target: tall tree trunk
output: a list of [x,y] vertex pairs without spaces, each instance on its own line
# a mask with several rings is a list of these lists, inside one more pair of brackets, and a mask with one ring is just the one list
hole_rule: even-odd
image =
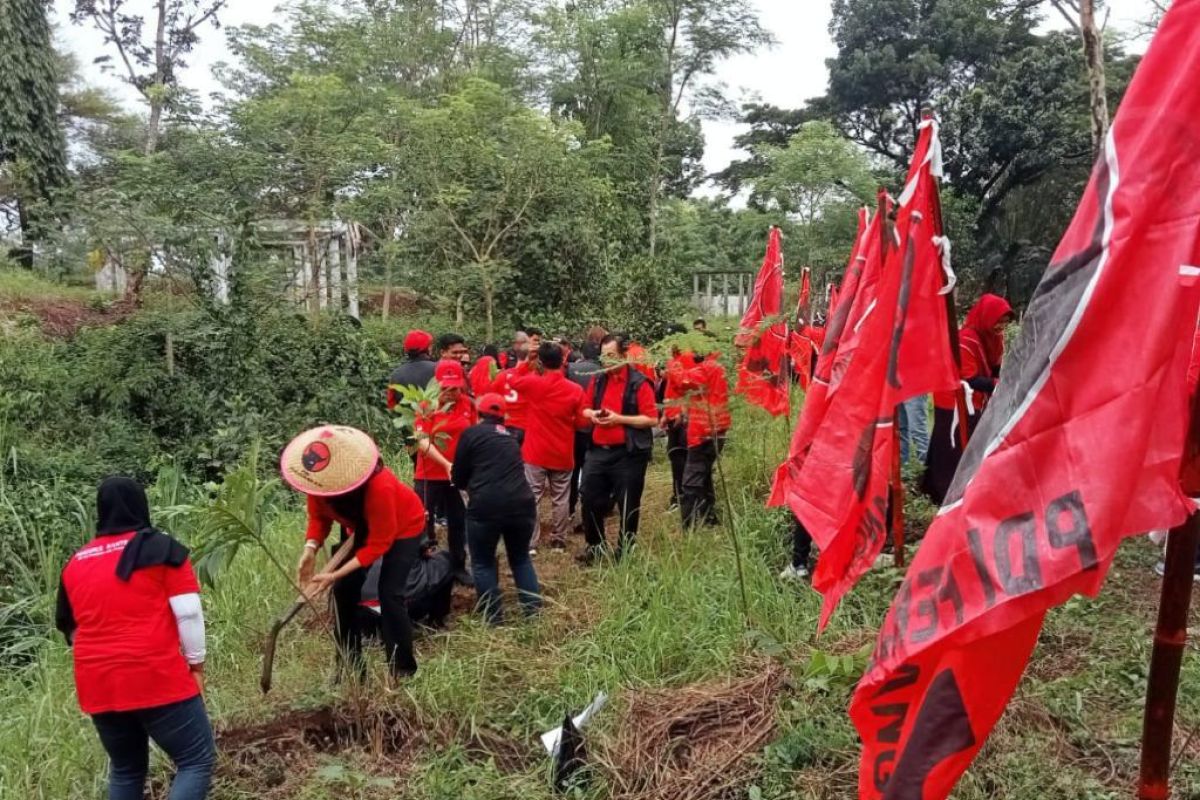
[[386,260],[385,273],[385,283],[382,304],[382,319],[385,321],[389,318],[392,288],[392,261],[390,257]]
[[456,312],[455,316],[456,322],[456,326],[461,329],[465,321],[465,311],[464,307],[465,297],[465,293],[460,291],[457,296],[456,301]]
[[485,280],[483,284],[485,305],[486,321],[486,337],[489,342],[494,341],[494,288],[491,280]]
[[158,0],[155,46],[155,69],[154,80],[148,96],[150,111],[144,153],[150,155],[156,151],[163,108],[166,66],[166,0]]
[[1093,148],[1098,153],[1103,146],[1109,125],[1109,115],[1107,103],[1103,43],[1101,35],[1096,23],[1095,8],[1095,0],[1080,0],[1080,29],[1089,80],[1090,108]]
[[678,13],[672,18],[667,47],[661,113],[650,191],[648,214],[648,224],[649,254],[652,259],[656,256],[657,243],[659,206],[663,180],[663,165],[665,154],[665,141],[673,114],[675,89],[674,85],[675,71],[674,57],[678,39],[680,19]]

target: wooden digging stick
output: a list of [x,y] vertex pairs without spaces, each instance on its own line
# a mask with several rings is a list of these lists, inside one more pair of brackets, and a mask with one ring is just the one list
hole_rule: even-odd
[[[278,638],[284,627],[290,623],[306,605],[312,605],[314,601],[319,599],[330,589],[328,584],[316,586],[310,581],[305,591],[284,614],[275,620],[270,629],[264,644],[263,655],[263,664],[260,679],[260,688],[264,694],[269,693],[272,683],[274,662]],[[324,568],[321,575],[334,571],[347,561],[352,553],[354,540],[352,536],[340,545]]]

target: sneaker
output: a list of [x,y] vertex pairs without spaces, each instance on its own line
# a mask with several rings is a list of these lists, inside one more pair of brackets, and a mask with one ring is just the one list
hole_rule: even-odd
[[535,548],[531,547],[529,551],[529,556],[532,558],[537,556],[539,551]]
[[455,571],[453,575],[454,580],[461,585],[467,587],[473,587],[475,584],[473,577],[469,571],[463,567]]
[[559,551],[563,551],[567,549],[567,542],[562,538],[551,538],[549,541],[549,546],[551,550]]
[[798,567],[790,565],[779,574],[780,579],[786,581],[804,581],[810,578],[810,570],[805,566]]
[[1164,577],[1166,568],[1165,561],[1160,561],[1154,566],[1153,570],[1156,575],[1160,577]]

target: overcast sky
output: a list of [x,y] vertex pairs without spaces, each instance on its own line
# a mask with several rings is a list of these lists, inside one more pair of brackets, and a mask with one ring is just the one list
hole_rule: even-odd
[[[830,0],[746,0],[759,9],[761,22],[778,40],[776,47],[732,59],[722,64],[716,77],[729,88],[735,100],[755,98],[789,109],[823,93],[827,77],[824,61],[836,53],[829,36]],[[205,96],[219,87],[210,73],[213,64],[229,57],[223,32],[205,28],[184,78],[185,83]],[[66,16],[74,0],[56,0],[60,40],[78,55],[87,76],[92,59],[104,52],[100,36],[88,27],[71,25]],[[741,126],[731,122],[705,122],[706,145],[705,166],[710,173],[721,170],[733,159],[741,156],[731,143]],[[229,7],[221,14],[225,26],[269,23],[275,15],[272,0],[230,0]],[[1150,16],[1149,0],[1109,0],[1112,29],[1127,30],[1132,22]],[[138,102],[131,88],[95,69],[89,80],[112,89],[119,96],[132,104]],[[149,9],[153,0],[128,0],[129,9]],[[1056,15],[1047,17],[1049,24],[1062,28],[1062,22]]]

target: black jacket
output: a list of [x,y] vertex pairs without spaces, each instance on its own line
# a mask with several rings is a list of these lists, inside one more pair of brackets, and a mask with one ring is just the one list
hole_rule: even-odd
[[535,503],[533,494],[526,479],[520,443],[500,424],[485,421],[468,428],[460,438],[453,462],[451,480],[455,487],[468,493],[469,499],[467,510],[468,517],[483,518],[507,514],[534,513]]
[[419,359],[407,361],[396,368],[392,373],[389,379],[389,385],[411,386],[420,389],[425,389],[430,381],[434,379],[436,366],[435,362],[426,356]]
[[582,387],[586,392],[590,387],[592,379],[603,371],[603,367],[598,361],[592,360],[581,360],[568,365],[567,374],[568,378]]

